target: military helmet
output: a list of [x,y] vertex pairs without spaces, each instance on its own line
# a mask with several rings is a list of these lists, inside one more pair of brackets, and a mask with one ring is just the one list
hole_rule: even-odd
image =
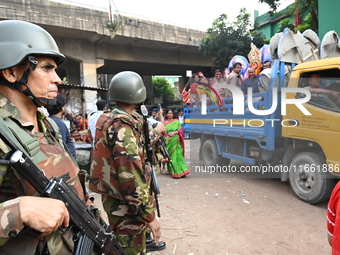
[[4,21],[0,21],[0,70],[2,70],[16,66],[29,56],[32,55],[48,55],[54,58],[58,66],[66,62],[66,57],[60,53],[57,44],[51,35],[44,29],[34,24],[23,21],[15,20],[6,20]]
[[115,75],[112,79],[110,83],[109,89],[110,93],[110,99],[119,102],[130,104],[139,104],[144,102],[146,98],[146,89],[143,82],[142,78],[137,73],[130,71],[124,71]]

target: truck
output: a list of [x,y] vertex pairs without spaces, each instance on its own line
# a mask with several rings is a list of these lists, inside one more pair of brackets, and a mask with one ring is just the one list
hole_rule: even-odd
[[336,92],[340,92],[340,57],[336,57],[295,64],[281,62],[277,59],[273,62],[270,76],[264,76],[260,79],[264,89],[258,93],[239,96],[234,88],[233,96],[224,98],[221,105],[210,104],[205,101],[198,103],[193,103],[184,108],[184,131],[190,134],[190,139],[200,139],[199,156],[205,166],[228,166],[231,159],[243,162],[259,167],[281,166],[279,173],[281,181],[289,181],[292,189],[299,199],[310,204],[320,203],[328,199],[335,185],[335,181],[340,175],[340,155],[339,151],[340,137],[340,107],[327,97],[320,97],[306,89],[309,77],[316,72],[322,76],[322,87]]

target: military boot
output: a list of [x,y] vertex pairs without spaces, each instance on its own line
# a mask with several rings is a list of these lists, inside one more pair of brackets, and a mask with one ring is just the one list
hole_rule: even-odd
[[146,252],[157,251],[164,250],[166,247],[166,243],[162,241],[159,241],[157,245],[152,238],[150,233],[147,233],[146,236]]

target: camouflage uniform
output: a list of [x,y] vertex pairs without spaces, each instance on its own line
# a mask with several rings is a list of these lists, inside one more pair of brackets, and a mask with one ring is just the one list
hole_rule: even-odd
[[[145,237],[146,225],[155,219],[155,210],[152,193],[150,189],[151,173],[151,169],[145,166],[145,146],[142,126],[142,122],[136,114],[129,115],[121,108],[115,108],[111,113],[103,114],[99,119],[96,126],[96,143],[93,149],[93,159],[91,167],[91,175],[89,187],[92,191],[102,194],[104,208],[108,215],[110,225],[116,234],[117,238],[129,255],[136,254],[145,254],[146,242]],[[159,133],[155,130],[150,132],[152,140],[156,141],[159,137]]]
[[[25,232],[23,223],[21,220],[19,206],[20,196],[39,196],[31,185],[24,180],[20,179],[16,175],[12,168],[4,165],[0,165],[0,220],[1,224],[0,231],[0,254],[12,255],[25,254],[40,254],[42,250],[47,247],[51,255],[63,255],[72,254],[74,246],[71,229],[62,234],[59,229],[45,238],[35,239],[28,236]],[[30,145],[26,147],[22,145],[35,163],[44,171],[47,178],[64,174],[67,170],[71,177],[68,183],[73,186],[76,194],[84,201],[84,193],[77,175],[79,169],[62,144],[55,138],[53,129],[47,120],[43,112],[37,111],[38,124],[42,132],[31,133],[33,126],[7,98],[0,94],[0,115],[4,120],[6,124],[14,125],[11,129],[20,142],[27,145],[27,139],[23,137],[31,138]],[[5,144],[0,139],[0,153],[2,157],[8,150]]]

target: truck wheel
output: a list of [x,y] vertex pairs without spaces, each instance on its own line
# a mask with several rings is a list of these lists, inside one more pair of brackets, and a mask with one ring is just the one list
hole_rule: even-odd
[[[293,146],[291,145],[289,145],[283,157],[282,162],[282,166],[286,168],[289,168],[291,165],[292,160],[300,151],[301,153],[301,149],[293,148]],[[289,181],[289,171],[285,171],[281,173],[281,181]]]
[[202,147],[201,156],[202,156],[203,164],[206,166],[212,166],[221,165],[222,161],[222,157],[220,156],[219,156],[217,147],[215,141],[211,139],[209,139],[205,141]]
[[331,177],[328,171],[323,171],[325,166],[326,162],[324,157],[316,153],[307,152],[303,152],[296,155],[293,159],[291,165],[289,174],[289,178],[290,184],[293,190],[299,199],[307,203],[312,204],[320,203],[325,201],[329,198],[332,191],[334,187],[334,181]]

